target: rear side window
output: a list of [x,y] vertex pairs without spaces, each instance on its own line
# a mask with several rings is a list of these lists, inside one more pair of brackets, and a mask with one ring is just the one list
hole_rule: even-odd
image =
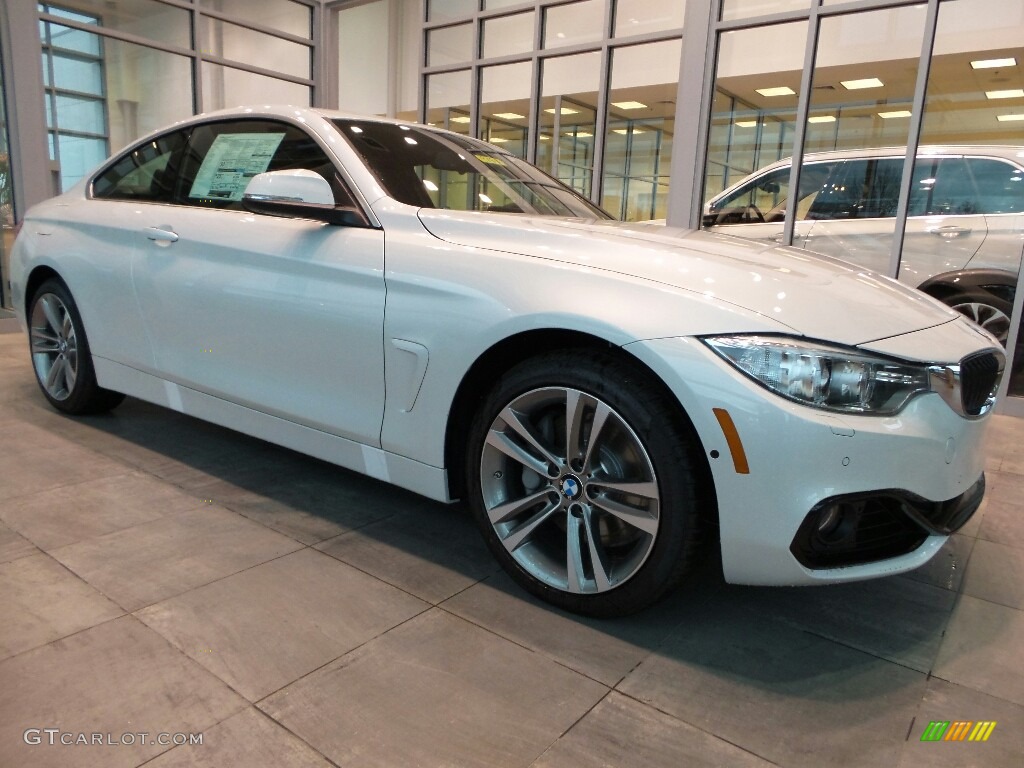
[[1015,213],[1024,212],[1024,171],[1004,161],[991,159],[975,158],[968,158],[966,162],[974,182],[977,194],[977,204],[978,212],[984,214]]
[[173,196],[177,169],[188,138],[188,130],[183,130],[167,134],[137,147],[121,157],[94,180],[92,190],[94,198],[171,203]]
[[835,173],[824,184],[810,208],[808,219],[839,219],[882,218],[895,216],[898,203],[903,160],[895,158],[878,158],[876,159],[849,160]]
[[242,210],[242,195],[250,180],[257,174],[269,171],[300,169],[312,170],[330,182],[337,204],[351,204],[351,197],[345,188],[333,164],[313,138],[298,127],[282,122],[255,119],[228,121],[199,125],[193,130],[184,155],[175,195],[175,202],[192,206]]

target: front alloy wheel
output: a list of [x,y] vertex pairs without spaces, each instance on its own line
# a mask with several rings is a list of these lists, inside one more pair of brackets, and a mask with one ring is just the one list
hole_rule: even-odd
[[635,612],[655,601],[681,581],[695,554],[703,511],[713,518],[713,494],[708,466],[695,431],[678,404],[656,381],[622,356],[596,350],[562,350],[522,362],[503,375],[483,401],[471,426],[465,473],[469,499],[478,524],[494,556],[520,585],[543,599],[567,610],[594,616],[614,616]]

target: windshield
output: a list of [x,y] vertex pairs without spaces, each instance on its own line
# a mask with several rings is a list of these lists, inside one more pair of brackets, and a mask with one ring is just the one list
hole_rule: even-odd
[[509,213],[522,213],[607,219],[611,216],[572,190],[528,163],[487,143],[466,137],[415,126],[354,119],[338,119],[333,121],[391,197],[401,202],[419,207]]

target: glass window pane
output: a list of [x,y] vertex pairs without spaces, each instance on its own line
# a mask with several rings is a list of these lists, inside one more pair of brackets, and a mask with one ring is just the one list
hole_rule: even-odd
[[343,9],[337,13],[338,31],[338,104],[340,109],[360,114],[386,115],[388,111],[389,87],[389,68],[393,53],[390,47],[388,0],[377,1]]
[[233,68],[204,62],[202,66],[205,107],[209,110],[256,103],[287,104],[298,106],[310,106],[311,92],[310,87]]
[[682,27],[687,0],[617,0],[615,17],[614,36],[621,37],[652,32],[659,32]]
[[486,20],[483,25],[483,55],[488,58],[506,55],[528,53],[534,49],[534,21],[535,13],[531,11],[527,13],[516,14],[509,16]]
[[59,94],[55,97],[60,123],[58,127],[62,131],[67,131],[105,135],[106,125],[104,103],[96,99],[88,99]]
[[[806,21],[728,32],[720,35],[716,82],[713,97],[708,157],[704,186],[704,200],[708,201],[753,172],[792,154],[796,112],[807,31]],[[751,227],[737,227],[729,232],[745,236],[760,236]],[[765,236],[774,237],[781,228],[781,223]],[[730,217],[720,223],[732,223],[741,219]]]
[[472,15],[479,8],[479,0],[428,0],[428,21],[439,21],[459,19]]
[[106,140],[80,137],[59,134],[58,138],[60,158],[60,167],[62,189],[66,190],[77,183],[98,165],[106,159],[108,153]]
[[[54,86],[59,89],[102,95],[103,88],[102,66],[96,66],[97,60],[89,58],[83,58],[71,55],[55,53],[51,58],[54,77]],[[49,71],[49,67],[44,65],[44,71]]]
[[466,62],[473,58],[473,24],[463,24],[428,31],[427,37],[428,53],[428,66],[445,64]]
[[470,106],[471,78],[469,69],[455,72],[431,75],[427,79],[427,119],[429,124],[436,125],[461,134],[469,134],[470,124]]
[[527,126],[530,98],[530,85],[532,81],[532,62],[524,62],[512,64],[488,67],[482,70],[481,116],[483,121],[480,137],[519,157],[525,158],[527,147]]
[[595,52],[547,59],[542,62],[542,86],[536,164],[589,199],[592,187],[594,140],[598,83],[600,68],[600,52]]
[[293,76],[307,78],[311,77],[311,49],[307,46],[211,18],[206,18],[209,54]]
[[101,39],[93,33],[66,27],[51,23],[47,25],[49,29],[49,44],[56,48],[97,56],[101,55]]
[[604,37],[605,0],[586,0],[582,2],[548,8],[545,12],[544,47],[549,48],[599,41]]
[[606,136],[602,207],[621,220],[635,221],[666,218],[676,95],[681,52],[681,40],[672,41],[616,49],[613,53],[611,87],[609,99],[608,132]]
[[75,7],[84,13],[67,14],[55,6],[51,12],[84,23],[94,24],[102,28],[111,29],[181,47],[191,47],[190,13],[185,9],[150,0],[76,0]]
[[7,292],[7,281],[9,273],[9,255],[13,242],[14,232],[13,228],[15,215],[12,164],[9,148],[5,108],[4,89],[5,74],[3,67],[3,56],[0,54],[0,305],[9,306],[10,302]]
[[201,8],[237,16],[248,21],[301,37],[312,38],[312,11],[309,6],[289,0],[261,0],[257,2],[250,0],[201,0]]
[[484,10],[490,10],[497,9],[519,5],[532,5],[531,0],[484,0],[483,7]]
[[754,17],[787,11],[803,10],[808,11],[815,0],[723,0],[722,11],[722,20],[729,20]]

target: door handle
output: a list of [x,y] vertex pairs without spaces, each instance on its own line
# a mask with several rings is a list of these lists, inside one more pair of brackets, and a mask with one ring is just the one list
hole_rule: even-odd
[[972,228],[957,226],[944,226],[927,230],[928,233],[946,239],[953,239],[971,234]]
[[170,243],[177,242],[179,238],[177,234],[170,229],[157,227],[146,227],[144,231],[148,239],[158,242],[163,242]]

